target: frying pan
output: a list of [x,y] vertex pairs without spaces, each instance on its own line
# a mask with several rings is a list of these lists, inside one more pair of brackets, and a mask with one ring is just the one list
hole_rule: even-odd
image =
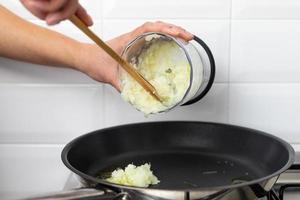
[[[212,199],[233,200],[238,199],[251,200],[263,197],[272,187],[281,173],[290,167],[294,159],[294,152],[292,147],[286,142],[281,139],[263,132],[247,128],[236,126],[216,123],[184,121],[171,121],[165,122],[138,123],[113,127],[100,130],[78,137],[65,146],[62,152],[62,161],[69,169],[80,177],[90,187],[94,187],[94,190],[75,190],[64,196],[74,198],[82,196],[99,199]],[[146,163],[151,163],[151,169],[161,182],[148,188],[142,188],[119,185],[107,182],[102,178],[114,169],[126,166],[130,163],[140,165]],[[49,196],[53,199],[56,196]]]

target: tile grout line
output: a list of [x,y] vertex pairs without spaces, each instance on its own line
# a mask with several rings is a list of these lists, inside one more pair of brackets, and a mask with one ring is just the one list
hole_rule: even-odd
[[26,147],[34,146],[41,147],[49,147],[62,148],[68,143],[0,143],[0,147],[3,146],[11,146]]
[[[300,21],[300,18],[297,19],[293,18],[288,18],[284,19],[280,18],[242,18],[230,18],[232,17],[226,18],[196,18],[181,18],[163,17],[158,19],[163,20],[179,20],[185,21],[183,20],[194,21],[223,21],[229,20],[236,21]],[[154,21],[157,19],[151,18],[120,18],[122,17],[116,18],[108,18],[106,17],[102,19],[105,20],[109,20],[114,21],[114,20],[118,21],[122,20],[126,21],[127,20],[137,20],[135,21],[142,20],[147,20]]]
[[[102,114],[102,120],[103,120],[101,124],[102,127],[106,127],[107,122],[106,121],[106,95],[107,97],[106,92],[106,86],[104,83],[102,86],[102,95],[103,93],[102,100],[103,98],[102,105],[102,111],[101,116]],[[104,29],[103,31],[104,25],[104,2],[101,0],[100,5],[101,8],[99,10],[101,11],[100,16],[100,27],[101,37],[104,38]]]
[[[44,88],[59,88],[63,87],[74,88],[78,87],[81,88],[97,88],[100,86],[106,87],[104,83],[87,84],[81,83],[1,83],[0,81],[0,87],[26,87],[31,88],[29,87],[35,88],[39,87]],[[246,81],[242,82],[234,81],[224,81],[220,82],[214,82],[214,85],[220,85],[224,84],[231,85],[262,85],[260,84],[269,85],[284,85],[282,86],[289,85],[300,85],[300,81],[290,82],[267,81],[256,81],[258,82],[252,81]],[[228,76],[230,76],[229,74],[228,72]]]
[[230,3],[230,11],[229,26],[229,30],[228,47],[228,63],[227,80],[228,85],[227,92],[227,123],[231,122],[230,121],[230,85],[231,87],[230,81],[231,63],[231,54],[232,46],[231,48],[232,40],[232,15],[233,0],[231,0]]
[[[28,147],[32,146],[43,147],[51,147],[60,148],[64,148],[67,143],[71,141],[69,141],[65,143],[0,143],[0,147],[11,146]],[[300,141],[295,141],[297,142],[288,142],[292,145],[297,145],[298,147],[298,144],[300,149]],[[273,133],[272,135],[274,135]]]
[[[58,87],[56,88],[63,87],[67,87],[71,88],[80,87],[91,87],[96,88],[100,86],[105,86],[105,84],[103,83],[55,83],[13,83],[3,82],[2,84],[0,80],[0,87],[45,87],[43,88],[52,87]],[[239,84],[258,85],[262,84],[267,85],[300,85],[300,81],[287,82],[285,81],[242,81],[244,82],[238,81],[233,81],[227,80],[229,81],[215,81],[214,84],[228,84],[232,85]],[[229,73],[228,76],[230,76]]]
[[95,87],[95,88],[102,84],[102,83],[87,84],[81,83],[1,83],[0,81],[0,87]]
[[[158,19],[161,20],[170,20],[187,21],[225,21],[231,19],[229,18],[177,18],[167,17],[163,17]],[[123,21],[132,20],[139,21],[143,21],[147,20],[154,21],[159,20],[156,18],[105,18],[104,16],[103,20],[110,21]]]
[[158,19],[161,20],[169,19],[170,20],[227,20],[231,18],[225,17],[206,17],[208,18],[202,17],[178,17],[155,17],[157,18],[149,17],[137,17],[139,18],[131,17],[103,17],[104,20],[152,20],[154,21]]

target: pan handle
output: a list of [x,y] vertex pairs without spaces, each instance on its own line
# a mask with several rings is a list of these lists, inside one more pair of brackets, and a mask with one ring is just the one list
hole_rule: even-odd
[[80,200],[87,199],[92,200],[90,199],[105,200],[111,200],[124,199],[128,199],[128,194],[126,193],[116,193],[112,191],[107,191],[102,189],[88,188],[78,188],[80,189],[76,189],[54,193],[49,194],[41,196],[37,196],[23,199],[26,200],[69,200],[73,199]]

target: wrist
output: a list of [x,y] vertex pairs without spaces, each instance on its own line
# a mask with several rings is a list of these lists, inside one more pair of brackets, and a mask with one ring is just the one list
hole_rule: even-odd
[[[74,69],[78,70],[87,75],[93,79],[97,81],[107,83],[112,85],[118,90],[120,90],[119,84],[118,71],[118,65],[116,61],[112,58],[98,46],[94,44],[89,44],[81,43],[74,49],[77,49],[76,55],[74,61]],[[121,38],[120,37],[118,41],[114,39],[106,43],[112,48],[119,54],[120,54],[123,48],[123,41],[120,40]]]
[[72,64],[71,68],[75,69],[76,70],[80,71],[84,73],[87,73],[87,69],[86,69],[88,65],[87,64],[88,55],[90,50],[89,50],[91,45],[89,44],[78,42],[77,42],[73,45],[72,50],[73,48],[73,54],[74,56],[71,62],[72,62]]

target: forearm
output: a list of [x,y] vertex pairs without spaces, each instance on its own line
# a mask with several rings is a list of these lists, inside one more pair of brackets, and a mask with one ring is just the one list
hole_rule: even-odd
[[0,25],[1,29],[0,34],[0,56],[6,57],[23,61],[39,64],[61,66],[76,68],[76,66],[81,45],[80,43],[65,36],[56,32],[37,26],[31,23],[26,21],[15,15],[0,5]]
[[[118,64],[106,53],[102,49],[95,45],[84,44],[71,39],[63,35],[35,25],[24,20],[10,12],[0,5],[0,56],[3,56],[33,63],[58,66],[70,67],[80,71],[86,74],[92,78],[98,81],[111,84],[113,86],[118,90],[120,90],[119,81]],[[107,44],[119,54],[130,40],[146,32],[162,32],[170,35],[174,37],[179,37],[187,41],[192,39],[193,35],[180,27],[174,25],[161,22],[148,22],[130,32],[108,41]]]

